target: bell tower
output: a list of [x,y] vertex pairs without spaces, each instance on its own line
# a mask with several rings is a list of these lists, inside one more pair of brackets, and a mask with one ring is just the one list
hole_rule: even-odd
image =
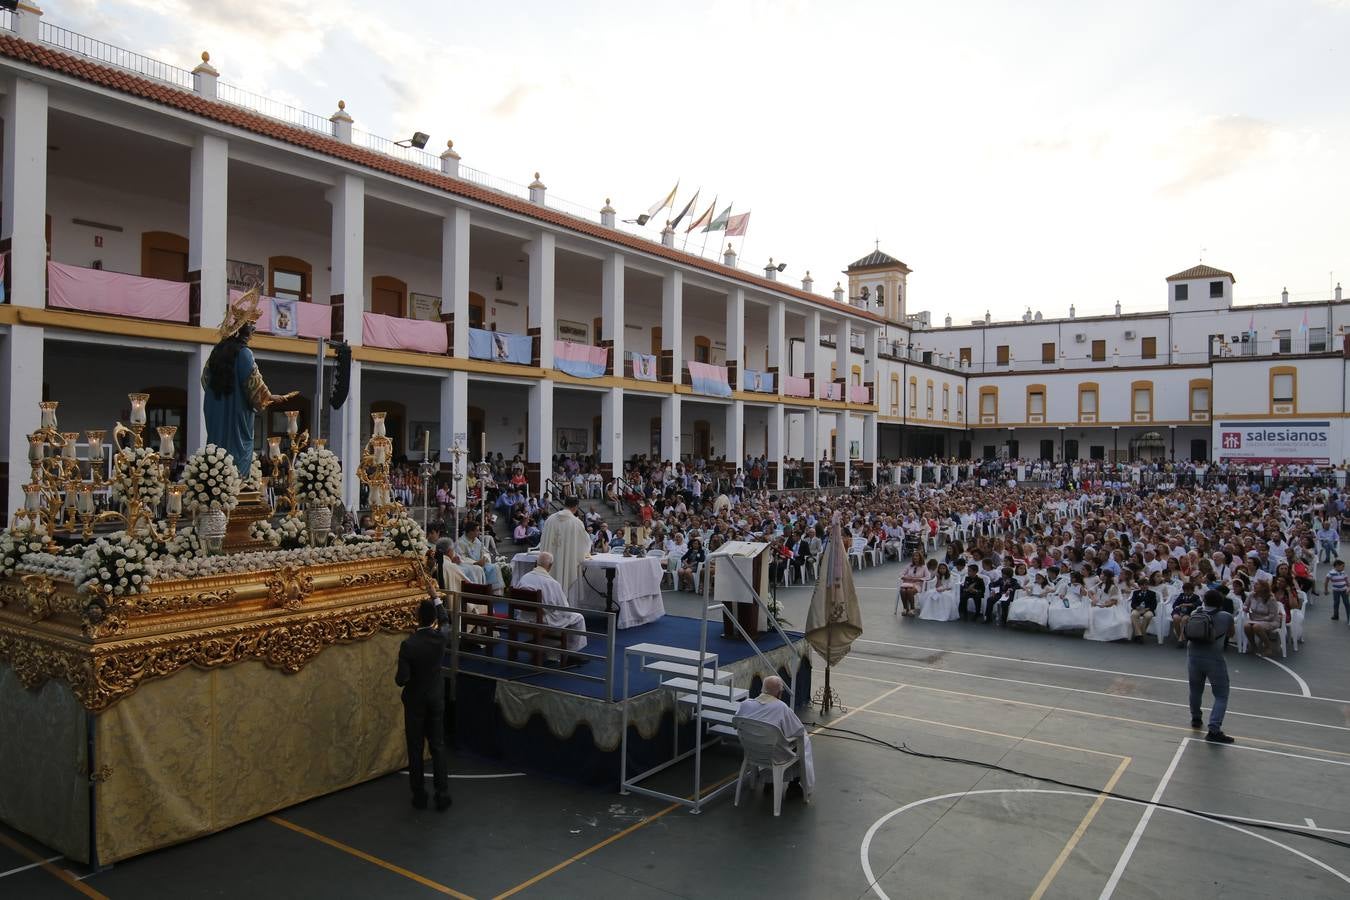
[[848,288],[847,295],[850,303],[881,315],[891,324],[904,325],[907,300],[907,276],[912,270],[901,261],[880,250],[878,241],[874,251],[850,264],[844,272],[848,278]]

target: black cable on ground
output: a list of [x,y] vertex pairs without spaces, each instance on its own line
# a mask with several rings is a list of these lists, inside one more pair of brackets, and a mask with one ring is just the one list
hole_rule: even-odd
[[1100,794],[1150,807],[1156,807],[1184,813],[1213,821],[1280,832],[1313,839],[1350,850],[1350,843],[1324,834],[1201,811],[1158,801],[1141,799],[1130,795],[1083,785],[1042,775],[1031,774],[997,764],[959,757],[928,753],[910,748],[904,743],[896,744],[881,738],[861,732],[816,722],[817,734],[879,746],[914,757],[972,766],[1056,785],[1096,795]]

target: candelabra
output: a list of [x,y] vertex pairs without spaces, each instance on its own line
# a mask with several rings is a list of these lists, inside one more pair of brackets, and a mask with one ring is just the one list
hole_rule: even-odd
[[[300,431],[298,427],[298,411],[286,411],[288,448],[283,454],[280,436],[268,437],[268,462],[270,467],[274,498],[274,514],[285,507],[288,516],[294,518],[300,516],[300,505],[298,500],[295,466],[297,456],[307,448],[310,442],[308,430]],[[283,464],[285,469],[284,491],[277,490]],[[317,440],[316,445],[323,446]]]
[[465,451],[460,445],[456,440],[450,448],[451,458],[451,476],[453,484],[453,493],[451,498],[454,520],[454,530],[451,537],[457,540],[459,531],[458,526],[458,514],[459,506],[458,502],[460,483],[464,477],[462,469]]
[[375,538],[380,539],[383,535],[383,528],[403,507],[392,497],[389,480],[392,449],[392,442],[386,435],[385,412],[372,412],[372,435],[363,449],[356,472],[358,480],[367,487],[369,507],[375,527]]
[[[89,448],[89,479],[85,479],[77,453],[79,432],[61,432],[56,419],[57,400],[40,402],[40,428],[29,435],[30,482],[24,485],[24,507],[12,516],[17,528],[23,522],[29,530],[44,528],[48,551],[59,549],[54,537],[59,534],[79,535],[86,540],[92,538],[95,525],[110,521],[120,521],[129,533],[147,533],[161,542],[173,539],[182,510],[183,485],[168,485],[170,467],[174,456],[175,426],[158,427],[159,440],[157,480],[167,486],[165,505],[168,529],[162,532],[154,527],[155,507],[143,501],[138,485],[125,492],[125,511],[106,510],[95,512],[94,493],[112,486],[101,471],[107,451],[105,430],[92,429],[85,432]],[[128,427],[118,422],[114,430],[114,449],[121,449],[125,441],[133,450],[145,449],[142,433],[146,425],[147,394],[128,394],[131,405]]]

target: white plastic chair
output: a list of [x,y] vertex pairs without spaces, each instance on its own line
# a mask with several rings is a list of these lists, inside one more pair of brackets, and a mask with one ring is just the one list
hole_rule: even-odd
[[849,549],[848,558],[851,566],[856,561],[857,568],[861,571],[864,567],[865,559],[865,551],[861,549]]
[[662,564],[664,569],[663,574],[663,583],[667,576],[671,582],[671,589],[674,590],[678,588],[678,572],[684,553],[673,553],[664,557]]
[[[760,771],[767,769],[771,770],[773,783],[774,817],[780,816],[783,796],[787,785],[787,773],[794,769],[800,777],[800,758],[797,749],[775,725],[735,715],[733,722],[744,751],[733,805],[738,806],[746,774],[753,772],[757,782]],[[809,804],[809,793],[804,799]]]
[[884,561],[884,550],[882,545],[877,545],[865,551],[874,567],[880,567]]
[[1302,602],[1302,608],[1290,610],[1290,620],[1289,624],[1290,638],[1293,649],[1298,650],[1298,645],[1304,641],[1304,631],[1305,611],[1309,604],[1306,594],[1300,590],[1299,595]]
[[1159,598],[1155,615],[1150,625],[1150,630],[1157,638],[1157,644],[1162,645],[1171,632],[1172,622],[1171,618],[1172,612],[1168,586],[1163,585],[1156,588]]

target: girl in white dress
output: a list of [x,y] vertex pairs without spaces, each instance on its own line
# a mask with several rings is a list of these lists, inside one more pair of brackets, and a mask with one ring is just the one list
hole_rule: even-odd
[[1057,598],[1051,600],[1048,613],[1048,626],[1051,631],[1059,633],[1080,634],[1088,628],[1090,619],[1089,600],[1082,573],[1074,570],[1070,575],[1068,585]]
[[919,604],[919,618],[932,621],[953,621],[959,618],[958,599],[958,586],[945,562],[938,565],[935,579],[929,590],[920,595]]
[[1055,599],[1045,573],[1037,573],[1034,578],[1012,602],[1009,609],[1008,624],[1013,626],[1043,629],[1048,626],[1049,604]]
[[1131,635],[1131,624],[1127,608],[1122,602],[1121,588],[1116,584],[1113,571],[1109,569],[1103,569],[1100,574],[1100,582],[1090,596],[1090,606],[1089,625],[1084,637],[1089,640],[1102,641],[1128,640]]

